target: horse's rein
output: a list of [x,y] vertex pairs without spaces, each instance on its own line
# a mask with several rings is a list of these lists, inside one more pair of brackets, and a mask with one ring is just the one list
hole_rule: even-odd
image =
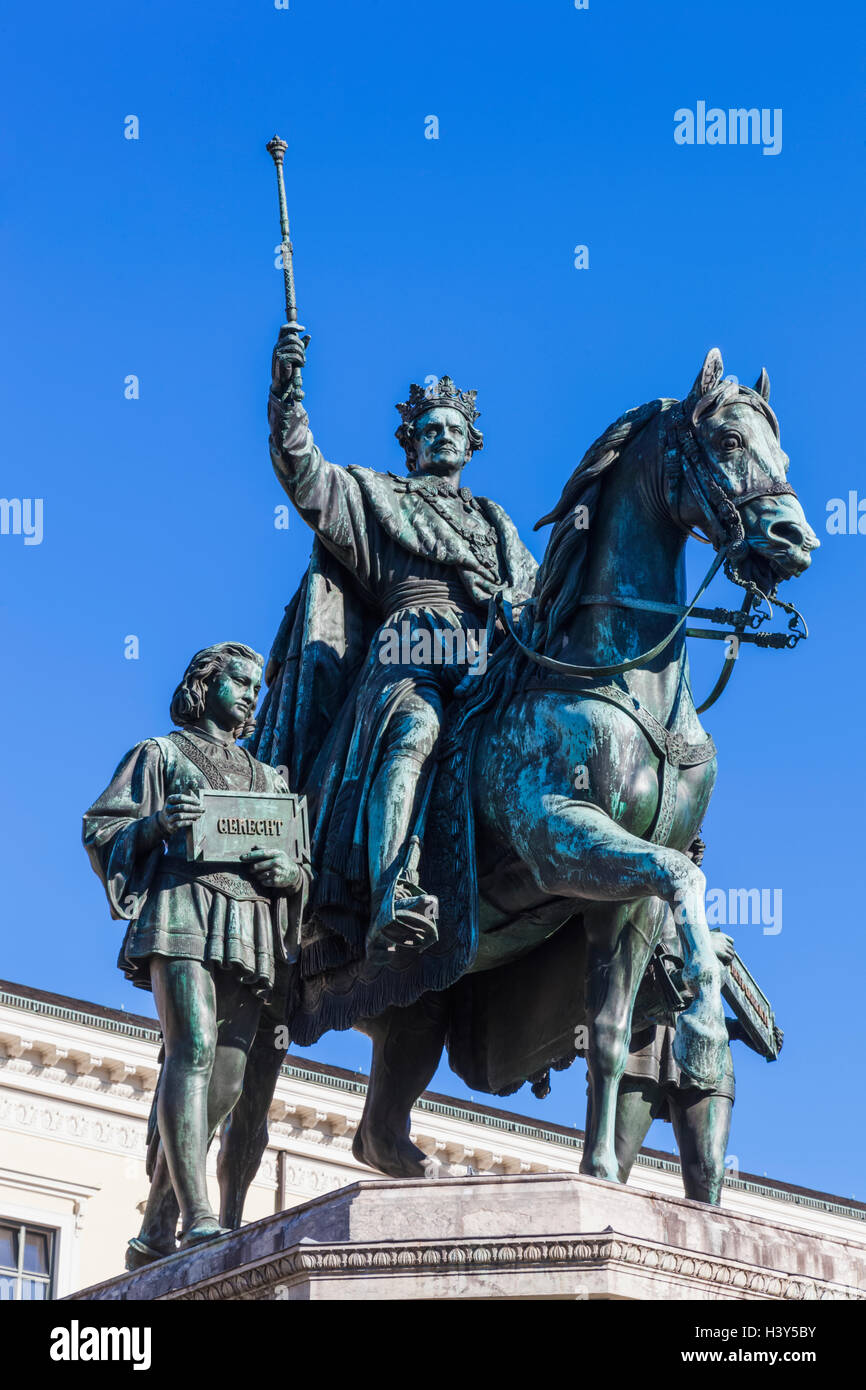
[[[686,629],[686,636],[751,642],[764,647],[792,647],[809,632],[797,609],[777,598],[778,605],[793,615],[789,623],[790,633],[745,633],[746,626],[756,627],[772,616],[772,602],[752,581],[744,579],[736,569],[748,548],[739,507],[765,496],[797,495],[787,482],[773,481],[764,489],[753,489],[735,500],[728,496],[709,468],[706,453],[680,403],[662,424],[668,435],[661,440],[670,513],[677,517],[681,481],[687,476],[708,523],[707,529],[718,550],[692,601],[686,607],[624,596],[587,595],[580,598],[578,604],[619,606],[638,610],[679,614],[677,621],[662,640],[642,654],[618,664],[587,666],[558,661],[532,649],[519,639],[513,624],[512,606],[500,589],[490,599],[506,631],[522,655],[535,664],[566,677],[606,679],[643,666],[664,651],[693,613],[710,621],[728,623],[736,629],[732,634],[708,629]],[[724,609],[697,610],[697,603],[723,563],[729,578],[747,590],[740,610],[736,614]],[[717,701],[730,679],[738,653],[736,644],[728,650],[722,670],[709,696],[695,711],[700,714]],[[768,611],[750,615],[749,609],[757,598],[766,602]],[[712,498],[718,500],[718,510],[713,506]],[[804,631],[796,631],[798,619]]]
[[711,565],[693,599],[664,638],[652,648],[635,657],[620,663],[610,665],[586,666],[559,661],[534,650],[521,641],[514,629],[512,606],[502,590],[497,590],[492,599],[509,636],[523,655],[536,664],[565,676],[607,678],[627,672],[652,660],[666,648],[683,626],[711,581],[726,558],[726,551],[719,551],[714,557]]

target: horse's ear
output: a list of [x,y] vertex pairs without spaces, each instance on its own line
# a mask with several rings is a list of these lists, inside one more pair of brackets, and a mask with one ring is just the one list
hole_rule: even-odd
[[699,400],[706,395],[722,380],[724,372],[723,360],[720,352],[716,347],[708,352],[701,369],[693,385],[690,395],[693,399]]
[[770,393],[770,381],[766,369],[762,367],[760,375],[755,385],[754,390],[762,396],[765,401],[769,401]]

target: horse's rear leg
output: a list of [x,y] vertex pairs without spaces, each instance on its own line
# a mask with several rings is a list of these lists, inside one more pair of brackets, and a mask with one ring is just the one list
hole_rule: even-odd
[[[705,879],[700,869],[682,852],[654,845],[629,833],[600,810],[559,795],[543,796],[544,814],[514,836],[516,846],[542,891],[559,896],[572,896],[599,904],[629,903],[659,897],[674,910],[687,954],[685,981],[697,996],[678,1021],[675,1053],[682,1070],[699,1088],[714,1089],[723,1075],[728,1043],[720,994],[721,972],[707,925],[704,907]],[[596,1055],[594,1122],[599,1131],[586,1161],[598,1175],[616,1177],[617,1167],[613,1142],[617,1088],[624,1066],[631,1026],[631,1003],[640,978],[634,978],[640,963],[636,954],[618,951],[620,933],[624,930],[629,914],[588,913],[596,925],[593,941],[595,971],[611,972],[597,1003],[607,1000],[600,1018],[590,1013],[590,1048]]]
[[360,1161],[394,1178],[435,1177],[441,1166],[438,1160],[429,1157],[409,1140],[411,1109],[434,1075],[442,1054],[447,1027],[448,1009],[446,995],[427,993],[411,1006],[403,1008],[391,1007],[376,1019],[360,1021],[357,1027],[372,1038],[373,1050],[369,1088],[362,1118],[353,1143],[353,1155]]
[[584,918],[588,941],[586,992],[586,1012],[588,1023],[587,1063],[590,1076],[585,1145],[580,1171],[612,1181],[624,1181],[617,1149],[617,1117],[623,1122],[619,1103],[619,1087],[625,1068],[631,1034],[634,1001],[661,926],[665,907],[655,899],[624,905],[598,905],[585,911]]

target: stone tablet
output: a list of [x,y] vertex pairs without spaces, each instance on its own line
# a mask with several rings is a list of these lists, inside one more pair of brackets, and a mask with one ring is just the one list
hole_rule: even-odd
[[189,860],[228,863],[238,863],[243,855],[254,849],[283,849],[292,859],[309,862],[309,838],[305,798],[292,794],[282,796],[251,792],[204,790],[201,794],[205,812],[187,831],[187,856]]
[[774,1012],[769,1001],[738,955],[735,952],[723,977],[722,994],[747,1033],[755,1049],[769,1061],[776,1060],[780,1051],[780,1044],[776,1033]]

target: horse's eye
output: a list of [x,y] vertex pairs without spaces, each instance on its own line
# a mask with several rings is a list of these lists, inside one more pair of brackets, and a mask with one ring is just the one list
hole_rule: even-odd
[[727,451],[737,449],[742,447],[742,438],[738,433],[731,431],[726,433],[721,437],[720,444],[722,449]]

